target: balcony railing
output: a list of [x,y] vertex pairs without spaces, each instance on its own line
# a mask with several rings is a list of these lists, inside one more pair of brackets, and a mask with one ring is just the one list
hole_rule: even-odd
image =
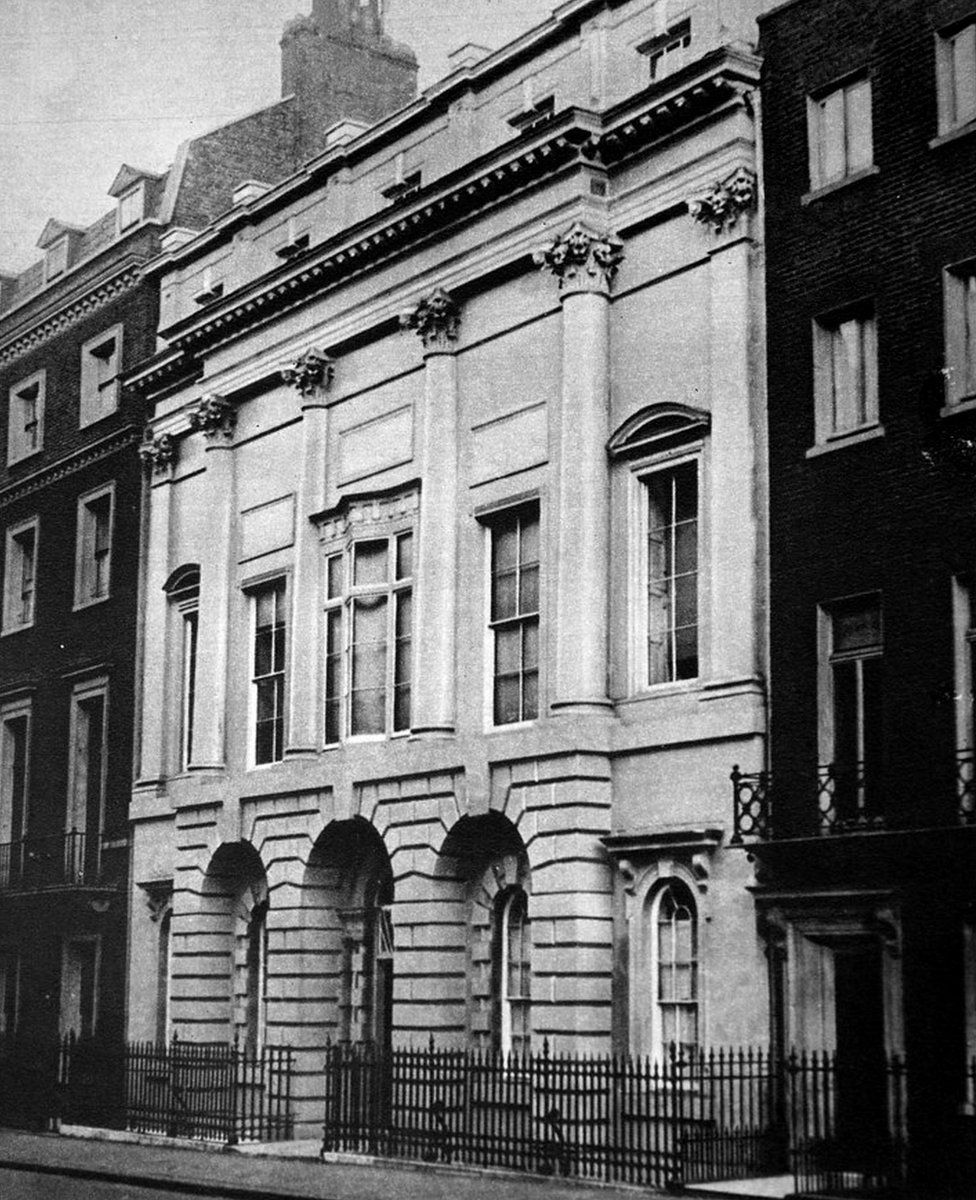
[[[848,765],[832,764],[819,765],[814,782],[794,777],[795,785],[804,792],[802,797],[793,796],[787,817],[780,801],[775,801],[772,772],[743,773],[735,766],[731,774],[733,790],[733,845],[790,837],[841,834],[921,825],[976,825],[976,752],[970,749],[957,753],[955,803],[947,793],[943,819],[926,810],[909,819],[886,812],[883,784],[879,772],[873,771],[863,762]],[[781,779],[775,792],[780,795],[784,791]]]
[[89,839],[84,832],[73,830],[52,835],[42,836],[30,835],[17,841],[0,844],[0,892],[30,891],[61,887],[93,886],[103,882],[99,853],[99,839]]

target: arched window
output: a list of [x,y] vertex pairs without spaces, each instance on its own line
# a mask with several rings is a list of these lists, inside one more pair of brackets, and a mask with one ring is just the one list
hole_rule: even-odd
[[200,569],[198,565],[190,563],[172,572],[163,589],[169,598],[174,616],[172,624],[173,646],[177,661],[174,667],[174,684],[179,683],[174,690],[179,699],[178,711],[174,715],[178,720],[179,748],[174,767],[181,772],[187,770],[193,761],[194,747],[194,728],[196,713],[196,687]]
[[656,1013],[656,1046],[660,1052],[672,1045],[691,1047],[697,1045],[699,1036],[698,1023],[698,934],[695,902],[687,885],[673,879],[655,895],[651,910]]
[[517,885],[500,893],[495,901],[493,951],[495,1013],[495,1045],[504,1054],[525,1054],[529,1049],[530,1039],[531,967],[531,936],[526,892]]
[[157,952],[157,992],[156,1015],[156,1040],[159,1045],[165,1045],[169,1039],[170,1019],[171,928],[172,924],[172,909],[166,908],[159,920],[159,932]]

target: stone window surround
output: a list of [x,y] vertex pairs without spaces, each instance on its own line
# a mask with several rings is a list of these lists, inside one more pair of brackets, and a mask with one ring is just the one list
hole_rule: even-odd
[[[113,480],[78,496],[77,510],[74,598],[74,611],[111,599],[112,560],[114,537],[115,507],[115,481]],[[95,544],[97,518],[91,506],[105,496],[109,496],[108,529],[108,543],[106,556],[104,592],[93,590],[96,580],[95,573],[98,548]]]
[[[46,371],[41,369],[24,378],[11,387],[9,391],[9,404],[7,460],[9,466],[40,452],[43,448],[44,436],[44,419],[46,392]],[[24,405],[32,399],[35,405],[34,418],[37,427],[36,444],[31,448],[26,448],[26,421],[17,424]],[[24,394],[35,388],[37,389],[36,396],[28,397]]]
[[[119,377],[122,368],[123,324],[116,324],[100,331],[96,336],[89,339],[82,345],[79,403],[79,427],[84,428],[117,411],[119,394]],[[111,374],[103,377],[100,363],[105,363]],[[109,354],[100,353],[111,341],[112,347]],[[111,407],[105,407],[110,401]]]
[[[33,627],[36,618],[38,553],[39,547],[39,517],[35,515],[6,528],[5,537],[2,626],[0,626],[0,637]],[[21,597],[18,593],[23,584],[23,559],[19,538],[29,530],[34,530],[30,619],[10,620],[10,613]]]
[[[807,97],[807,129],[809,161],[810,198],[874,171],[873,117],[872,108],[873,101],[871,73],[866,67],[843,75]],[[843,142],[841,148],[843,160],[843,171],[836,175],[827,175],[824,160],[828,149],[827,134],[824,124],[824,103],[837,95],[842,96]],[[863,162],[852,158],[853,147],[848,138],[848,120],[850,113],[848,97],[860,84],[867,84],[867,125],[864,134],[866,157]]]

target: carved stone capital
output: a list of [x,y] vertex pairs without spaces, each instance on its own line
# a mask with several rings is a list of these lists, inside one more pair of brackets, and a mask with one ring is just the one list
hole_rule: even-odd
[[153,437],[151,441],[139,447],[139,455],[144,465],[156,475],[166,475],[175,465],[178,453],[178,441],[171,435],[166,433]]
[[612,280],[623,258],[622,242],[612,234],[600,234],[578,221],[550,244],[537,250],[533,256],[536,264],[557,276],[561,296],[585,291],[608,296]]
[[755,173],[741,166],[724,181],[715,183],[709,191],[689,201],[688,206],[691,217],[710,227],[717,233],[734,226],[740,216],[754,206],[757,194]]
[[202,430],[208,442],[227,441],[231,439],[236,423],[237,416],[235,407],[231,401],[215,393],[209,393],[202,396],[190,413],[189,423],[192,430]]
[[172,906],[173,885],[171,880],[143,882],[139,886],[143,893],[150,917],[154,923],[158,923]]
[[422,298],[415,307],[401,314],[400,323],[402,328],[415,330],[421,338],[426,353],[453,353],[452,343],[457,341],[460,324],[460,307],[450,294],[443,289],[439,288],[427,296]]
[[335,370],[334,360],[323,351],[316,348],[310,348],[297,359],[294,364],[281,370],[281,378],[287,385],[292,386],[304,397],[309,397],[318,392],[327,391],[333,381]]

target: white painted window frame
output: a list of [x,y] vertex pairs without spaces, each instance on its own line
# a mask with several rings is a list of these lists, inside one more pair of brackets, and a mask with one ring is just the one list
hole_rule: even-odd
[[105,821],[108,776],[110,704],[110,685],[107,675],[97,675],[75,684],[70,695],[68,787],[65,821],[65,833],[71,833],[76,830],[90,837],[92,832],[87,828],[87,797],[84,793],[84,785],[87,781],[87,746],[83,763],[79,745],[81,705],[88,701],[99,697],[102,702],[101,777],[99,783],[99,811],[96,835],[95,860],[100,864]]
[[935,53],[938,115],[938,133],[942,135],[976,123],[976,14],[970,14],[967,18],[937,31],[935,35]]
[[[111,481],[79,496],[77,506],[75,569],[74,611],[104,602],[112,597],[112,560],[114,551],[115,497],[115,482]],[[104,594],[96,594],[91,591],[96,565],[95,535],[97,528],[91,505],[106,495],[110,497],[108,525],[108,549],[106,565],[106,581]]]
[[[872,80],[867,73],[859,73],[807,98],[809,169],[810,187],[813,192],[836,185],[874,169]],[[831,167],[831,158],[840,159],[839,170]],[[855,97],[865,88],[866,104]],[[859,135],[867,150],[857,145]]]
[[66,986],[71,950],[74,946],[95,944],[93,972],[92,1023],[93,1030],[97,1029],[100,1004],[100,986],[102,947],[102,937],[98,934],[72,934],[62,938],[61,973],[60,1030],[62,1037],[70,1032],[71,1026],[68,1019],[71,1014],[68,1006],[70,998],[66,994]]
[[[44,444],[44,420],[46,393],[46,371],[42,369],[22,379],[10,388],[9,397],[7,459],[8,466],[42,452]],[[28,447],[26,443],[26,432],[25,407],[28,402],[23,394],[33,387],[37,387],[37,396],[33,399],[36,430],[35,445]]]
[[[119,399],[119,378],[122,368],[123,340],[123,325],[118,323],[103,330],[97,335],[84,343],[81,350],[81,372],[79,410],[79,428],[85,428],[117,412]],[[115,344],[112,354],[106,357],[95,352],[105,346],[110,340]],[[105,378],[101,377],[100,362],[110,363],[111,374]]]
[[[814,318],[812,326],[815,423],[815,438],[817,446],[837,442],[879,427],[878,340],[878,322],[873,302],[863,301],[843,309]],[[857,354],[856,368],[859,387],[848,387],[846,393],[838,383],[838,375],[843,364],[840,352],[846,350],[848,368],[855,349]],[[857,347],[852,347],[851,338],[857,336]]]
[[[35,515],[7,528],[5,535],[2,623],[0,633],[7,635],[34,627],[36,618],[37,594],[37,576],[40,542],[40,518]],[[24,592],[24,557],[21,542],[22,534],[33,531],[32,587],[29,618],[25,619],[21,616],[14,618],[13,613],[20,610]]]
[[946,404],[950,407],[972,401],[976,402],[976,259],[945,267],[943,274],[945,352]]
[[[293,600],[293,589],[291,575],[289,571],[275,571],[247,581],[243,586],[248,605],[247,673],[248,686],[247,763],[248,770],[265,770],[273,767],[283,760],[288,738],[288,707],[289,667],[294,616],[291,607]],[[275,589],[280,586],[285,594],[280,602],[284,614],[285,630],[285,642],[283,654],[282,723],[282,758],[261,762],[257,762],[257,702],[258,680],[254,674],[257,631],[257,615],[258,597],[266,591]]]
[[13,786],[12,738],[7,729],[8,724],[15,720],[26,719],[26,734],[24,780],[24,794],[20,801],[22,808],[20,815],[21,839],[27,834],[29,817],[31,785],[33,725],[33,703],[31,697],[21,697],[0,704],[0,843],[10,843],[12,836],[15,798],[12,794]]

